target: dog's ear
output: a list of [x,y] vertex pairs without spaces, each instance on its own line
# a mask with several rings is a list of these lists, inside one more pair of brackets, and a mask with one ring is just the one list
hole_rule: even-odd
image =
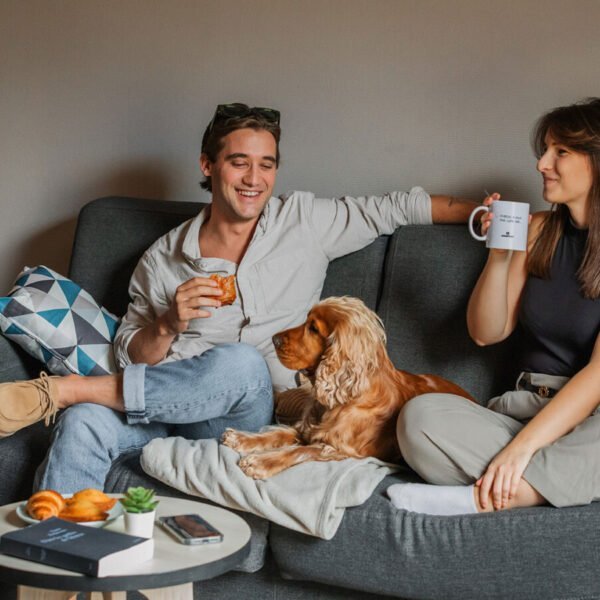
[[348,316],[336,320],[335,326],[328,340],[328,346],[315,372],[315,397],[318,402],[331,409],[338,405],[345,404],[361,396],[370,388],[370,378],[377,370],[379,363],[381,340],[377,335],[369,335],[361,325]]

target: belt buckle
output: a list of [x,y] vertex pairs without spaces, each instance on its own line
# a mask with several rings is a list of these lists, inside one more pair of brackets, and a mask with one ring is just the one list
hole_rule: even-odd
[[544,398],[548,398],[550,395],[550,389],[546,386],[540,386],[537,391],[538,395]]

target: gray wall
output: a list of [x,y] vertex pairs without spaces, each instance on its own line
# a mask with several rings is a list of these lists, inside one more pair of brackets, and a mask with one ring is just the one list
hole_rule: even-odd
[[282,164],[276,190],[308,189],[322,195],[377,193],[421,183],[427,190],[481,197],[484,189],[501,191],[507,199],[528,200],[541,209],[540,182],[529,146],[529,133],[535,118],[548,108],[598,93],[600,0],[99,0],[0,0],[0,293],[5,292],[22,266],[43,263],[64,272],[67,268],[76,215],[83,203],[102,195],[117,194],[176,200],[201,200],[197,160],[202,131],[217,103],[235,101],[275,107],[283,112]]

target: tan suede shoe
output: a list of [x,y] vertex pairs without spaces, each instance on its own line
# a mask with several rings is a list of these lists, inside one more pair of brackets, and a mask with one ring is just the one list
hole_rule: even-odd
[[57,397],[55,377],[50,377],[42,371],[40,378],[28,381],[13,382],[0,384],[0,437],[6,437],[27,426],[44,419],[47,426],[54,421],[58,409],[55,398]]

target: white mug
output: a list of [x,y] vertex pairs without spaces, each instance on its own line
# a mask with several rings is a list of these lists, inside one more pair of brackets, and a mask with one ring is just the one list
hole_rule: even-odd
[[[496,200],[489,206],[479,206],[471,213],[468,224],[470,233],[475,239],[486,242],[486,247],[490,248],[523,251],[527,249],[527,236],[529,220],[529,203]],[[480,211],[492,212],[494,216],[486,235],[477,235],[473,228],[473,220]]]

